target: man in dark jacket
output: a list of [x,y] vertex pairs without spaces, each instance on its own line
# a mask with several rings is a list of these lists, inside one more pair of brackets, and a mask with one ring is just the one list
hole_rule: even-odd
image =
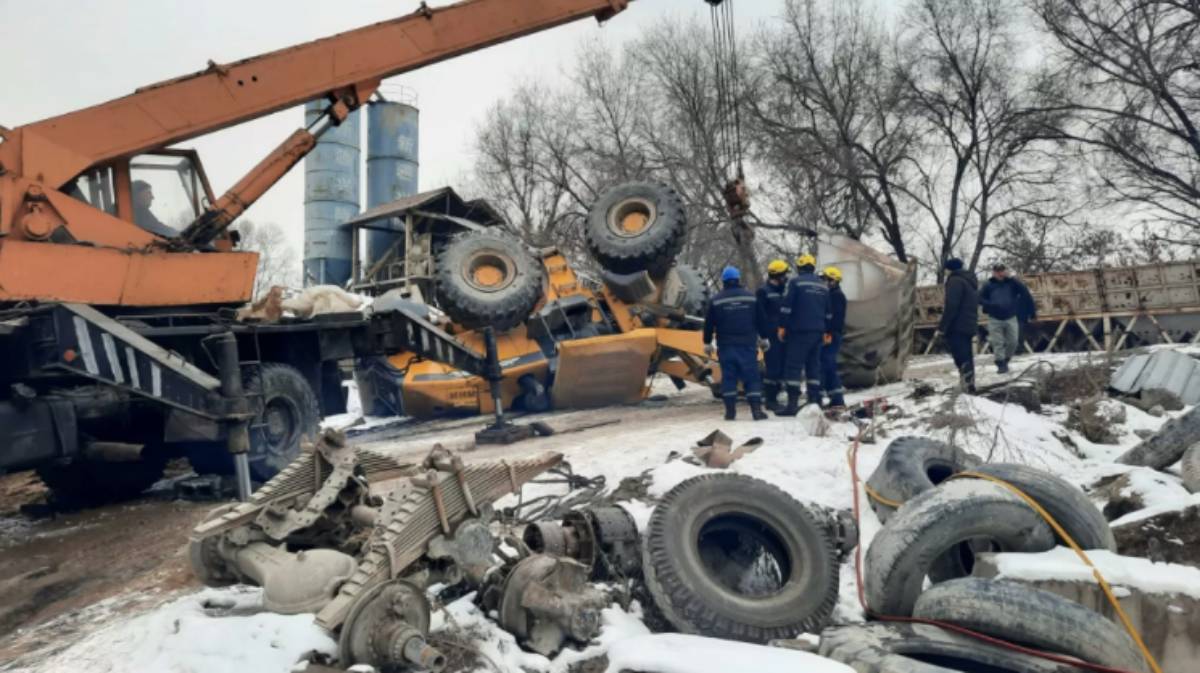
[[980,302],[983,312],[988,315],[988,336],[999,374],[1007,373],[1009,362],[1018,349],[1020,342],[1020,325],[1036,317],[1036,305],[1027,287],[1017,279],[1012,277],[1003,263],[998,263],[993,266],[993,274],[980,293]]
[[785,344],[785,359],[784,376],[787,389],[787,406],[776,414],[782,416],[795,416],[800,408],[799,399],[802,384],[807,387],[807,404],[821,405],[820,354],[824,334],[826,330],[826,317],[829,312],[829,291],[825,282],[815,275],[815,257],[806,253],[796,260],[797,275],[789,282],[781,311],[782,325],[779,329],[780,340]]
[[822,275],[829,287],[829,310],[821,354],[821,386],[829,398],[830,411],[841,411],[845,410],[844,391],[838,370],[838,353],[843,340],[848,301],[840,286],[842,274],[839,268],[831,266],[823,270]]
[[722,273],[723,290],[710,299],[703,328],[704,349],[711,357],[713,336],[716,336],[718,361],[721,369],[721,388],[726,420],[735,420],[739,381],[743,386],[755,421],[767,418],[762,409],[762,387],[758,363],[758,343],[760,331],[755,294],[740,286],[740,271],[729,265]]
[[945,262],[945,268],[949,273],[945,282],[945,297],[943,313],[938,329],[944,336],[959,373],[961,386],[968,393],[975,394],[974,362],[972,342],[978,327],[978,312],[979,302],[976,278],[963,268],[962,259],[952,258]]
[[785,348],[778,338],[778,329],[781,325],[780,313],[787,286],[788,264],[783,260],[777,259],[769,262],[767,282],[758,288],[756,294],[759,317],[760,337],[766,341],[764,349],[764,373],[763,382],[765,407],[772,412],[780,410],[778,397],[784,377]]

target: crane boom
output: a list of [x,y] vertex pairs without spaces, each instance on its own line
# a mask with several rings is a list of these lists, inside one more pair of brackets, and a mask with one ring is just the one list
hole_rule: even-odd
[[144,87],[125,97],[12,129],[0,145],[0,170],[37,177],[45,186],[59,187],[90,166],[119,157],[157,149],[321,98],[334,98],[346,91],[352,99],[358,85],[372,91],[381,79],[592,15],[601,21],[624,9],[630,0],[466,0],[443,8],[429,8],[423,3],[416,13],[225,65],[211,63],[204,71]]

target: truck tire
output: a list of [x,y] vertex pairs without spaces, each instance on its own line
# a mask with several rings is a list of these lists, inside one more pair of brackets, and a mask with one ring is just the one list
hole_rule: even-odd
[[653,512],[643,547],[643,569],[648,590],[668,621],[682,632],[757,643],[822,629],[828,622],[839,592],[839,567],[829,533],[805,507],[779,488],[753,478],[734,474],[708,474],[688,479],[667,493]]
[[140,461],[130,462],[99,462],[80,458],[66,465],[51,464],[42,466],[35,470],[43,482],[53,493],[57,504],[68,508],[97,506],[129,499],[138,496],[162,477],[167,463],[166,455],[152,451]]
[[493,231],[470,231],[459,234],[446,245],[438,256],[434,273],[439,305],[455,323],[467,329],[474,329],[489,326],[501,332],[524,323],[543,295],[544,270],[542,265],[518,239]]
[[1187,448],[1200,441],[1200,404],[1180,416],[1167,421],[1160,430],[1117,458],[1116,462],[1124,464],[1149,467],[1158,470],[1162,470],[1170,466],[1180,459]]
[[[982,462],[977,457],[961,449],[932,438],[907,436],[895,439],[887,447],[876,469],[867,481],[867,485],[882,497],[902,504],[918,494],[933,488],[954,474],[977,466]],[[897,508],[871,497],[870,503],[880,521],[886,523]]]
[[[957,549],[969,552],[974,544],[985,543],[999,551],[1038,552],[1049,550],[1056,545],[1050,527],[1024,501],[1000,485],[980,480],[958,480],[948,482],[915,497],[903,506],[875,536],[866,554],[866,597],[871,610],[886,616],[909,617],[925,580],[940,556]],[[972,559],[966,558],[961,567],[969,573]]]
[[675,267],[684,288],[684,296],[680,307],[687,315],[695,317],[703,317],[709,297],[708,289],[703,278],[697,269],[687,264],[679,264]]
[[913,615],[919,618],[947,622],[998,638],[1051,652],[1072,656],[1087,662],[1129,671],[1146,671],[1146,663],[1133,640],[1122,627],[1097,612],[1050,592],[1011,582],[979,578],[964,578],[939,584],[925,591],[917,600]]
[[1043,470],[1020,464],[988,463],[976,467],[972,471],[998,478],[1011,484],[1027,494],[1046,510],[1083,549],[1117,551],[1116,541],[1108,523],[1103,514],[1079,488],[1063,479]]
[[653,276],[661,275],[669,269],[682,247],[687,227],[683,201],[670,186],[648,182],[628,182],[611,188],[600,195],[589,211],[586,223],[586,238],[589,249],[601,266],[612,273],[625,274],[647,271]]
[[[300,455],[302,440],[315,438],[321,419],[317,397],[307,380],[295,367],[280,363],[264,363],[244,377],[244,386],[252,404],[257,408],[256,415],[250,422],[250,450],[248,456],[251,478],[258,482],[266,482]],[[234,469],[233,458],[221,444],[211,443],[189,449],[188,458],[197,473],[233,474]]]
[[1200,441],[1187,448],[1182,458],[1181,467],[1183,484],[1190,493],[1200,493]]
[[828,629],[820,635],[819,655],[850,666],[857,673],[959,673],[963,671],[987,671],[991,673],[1078,673],[1078,669],[989,644],[932,626],[920,624],[874,623],[865,625],[843,626]]

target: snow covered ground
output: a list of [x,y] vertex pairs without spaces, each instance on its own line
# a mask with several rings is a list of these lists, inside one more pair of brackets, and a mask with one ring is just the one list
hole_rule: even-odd
[[[776,418],[755,424],[746,418],[726,423],[707,390],[692,388],[679,392],[660,384],[656,389],[670,397],[657,412],[630,408],[621,423],[554,439],[577,474],[605,477],[611,489],[624,478],[650,471],[648,499],[625,503],[642,528],[653,510],[652,500],[682,481],[710,470],[675,458],[688,455],[695,442],[715,428],[724,431],[737,444],[758,436],[765,444],[730,467],[730,471],[766,480],[804,501],[845,510],[853,505],[847,449],[860,428],[851,423],[832,423],[810,410],[793,419]],[[914,363],[909,374],[934,385],[938,393],[912,400],[913,381],[889,385],[850,395],[849,403],[884,395],[898,410],[876,424],[874,441],[861,446],[857,471],[864,479],[871,473],[890,440],[903,435],[927,435],[949,440],[989,461],[1024,463],[1049,470],[1085,488],[1104,477],[1129,473],[1132,487],[1144,491],[1149,508],[1176,508],[1198,500],[1184,491],[1174,475],[1112,464],[1112,459],[1139,441],[1136,430],[1155,430],[1164,420],[1122,403],[1127,421],[1115,430],[1118,445],[1094,444],[1067,426],[1067,408],[1050,406],[1037,413],[989,399],[945,394],[954,378],[946,358],[923,358]],[[49,673],[84,671],[91,673],[218,673],[225,671],[287,672],[307,652],[333,653],[336,644],[306,616],[283,617],[260,610],[258,591],[237,587],[191,593],[148,613],[103,626],[34,670]],[[552,660],[520,650],[514,639],[482,614],[467,597],[441,607],[434,616],[435,639],[452,635],[475,653],[480,671],[565,673],[573,664],[605,654],[613,673],[623,668],[664,673],[742,670],[749,659],[757,671],[847,672],[848,668],[808,654],[677,635],[652,635],[642,622],[636,602],[627,612],[615,606],[605,611],[601,637],[583,651],[567,650]],[[839,623],[861,621],[851,565],[842,568],[841,597],[833,617]],[[864,500],[860,543],[867,546],[880,525]],[[526,485],[524,498],[564,494],[562,485]],[[1083,358],[1077,355],[1040,356],[1062,369]],[[1035,361],[1030,357],[1014,360],[1015,373]],[[996,374],[983,374],[981,386],[996,381]],[[330,423],[342,427],[354,419],[337,418]],[[514,505],[512,496],[497,506]],[[386,441],[371,448],[386,451]]]

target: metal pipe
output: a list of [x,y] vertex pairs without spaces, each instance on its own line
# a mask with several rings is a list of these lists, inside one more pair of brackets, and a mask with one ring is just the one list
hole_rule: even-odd
[[225,332],[210,338],[218,345],[216,356],[222,395],[227,401],[227,450],[233,455],[238,495],[239,500],[247,502],[252,491],[249,471],[248,456],[250,445],[248,430],[249,419],[248,406],[242,384],[242,377],[236,336],[231,332]]
[[485,350],[487,362],[487,375],[491,395],[494,403],[495,427],[502,427],[505,422],[501,391],[502,373],[498,357],[498,349],[494,329],[489,326],[484,329]]

